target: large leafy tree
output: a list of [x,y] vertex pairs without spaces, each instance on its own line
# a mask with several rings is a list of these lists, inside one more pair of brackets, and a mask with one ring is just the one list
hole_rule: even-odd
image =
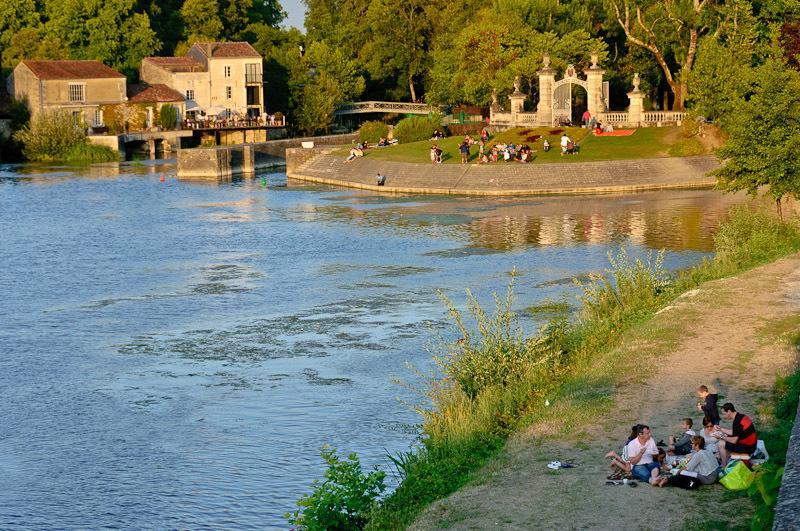
[[180,12],[184,22],[185,30],[185,34],[189,42],[200,39],[217,40],[221,38],[224,30],[224,26],[220,13],[220,6],[217,0],[185,0]]
[[295,121],[300,129],[307,133],[327,131],[332,123],[335,109],[337,104],[357,98],[365,89],[365,80],[360,74],[359,61],[349,58],[343,50],[331,47],[323,41],[309,45],[304,56],[292,64],[290,76],[291,97]]
[[717,27],[719,20],[713,0],[609,0],[613,15],[624,32],[630,45],[637,46],[651,53],[657,62],[671,91],[674,95],[674,108],[683,109],[687,97],[689,77],[694,65],[700,38]]
[[789,67],[778,52],[755,70],[753,91],[747,99],[740,99],[728,121],[727,130],[730,137],[717,155],[726,163],[715,172],[720,186],[729,191],[744,190],[754,195],[767,186],[780,211],[781,200],[786,194],[800,199],[800,163],[796,155],[800,149],[800,73]]

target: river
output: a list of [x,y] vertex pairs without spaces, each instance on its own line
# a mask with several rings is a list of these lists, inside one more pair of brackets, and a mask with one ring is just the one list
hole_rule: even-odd
[[[122,528],[239,529],[287,528],[284,514],[324,471],[319,451],[323,444],[358,453],[366,466],[388,467],[387,452],[406,451],[416,438],[418,418],[405,403],[418,398],[391,380],[412,376],[407,364],[428,368],[436,334],[451,334],[437,288],[462,303],[466,287],[487,303],[493,291],[503,292],[516,267],[516,307],[520,310],[543,299],[576,294],[570,278],[605,268],[608,252],[624,244],[635,254],[664,248],[669,269],[697,262],[711,250],[711,235],[730,205],[744,199],[711,191],[671,191],[596,197],[511,198],[398,197],[290,183],[278,173],[227,183],[182,182],[174,179],[174,166],[164,161],[100,165],[87,169],[25,165],[0,168],[0,529]],[[524,317],[521,324],[530,332],[538,324]]]

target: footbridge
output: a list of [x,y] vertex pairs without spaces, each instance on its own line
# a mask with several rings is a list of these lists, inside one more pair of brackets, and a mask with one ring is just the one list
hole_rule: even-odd
[[340,116],[345,115],[372,113],[389,113],[426,115],[430,113],[441,113],[441,108],[422,103],[391,102],[379,101],[365,101],[363,102],[352,102],[339,105],[333,114]]

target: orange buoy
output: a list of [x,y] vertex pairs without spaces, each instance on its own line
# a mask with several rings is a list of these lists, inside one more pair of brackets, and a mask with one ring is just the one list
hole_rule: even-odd
[[160,178],[160,182],[165,182],[165,176],[162,174]]

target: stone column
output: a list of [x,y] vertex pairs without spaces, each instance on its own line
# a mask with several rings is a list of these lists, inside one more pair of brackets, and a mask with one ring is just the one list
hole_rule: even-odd
[[591,56],[592,64],[586,71],[587,81],[588,86],[587,91],[587,109],[592,116],[596,117],[601,113],[606,111],[602,93],[603,85],[603,78],[605,71],[597,65],[598,57],[597,52],[593,52]]
[[627,94],[630,101],[628,115],[629,113],[628,120],[631,125],[637,127],[644,125],[644,106],[643,102],[644,98],[644,93],[640,91],[639,87],[640,81],[638,73],[635,73],[633,80],[633,90]]
[[550,67],[550,56],[546,52],[543,57],[543,68],[538,71],[539,83],[539,102],[537,106],[537,117],[538,125],[543,126],[552,126],[553,118],[553,87],[555,83],[555,70]]

